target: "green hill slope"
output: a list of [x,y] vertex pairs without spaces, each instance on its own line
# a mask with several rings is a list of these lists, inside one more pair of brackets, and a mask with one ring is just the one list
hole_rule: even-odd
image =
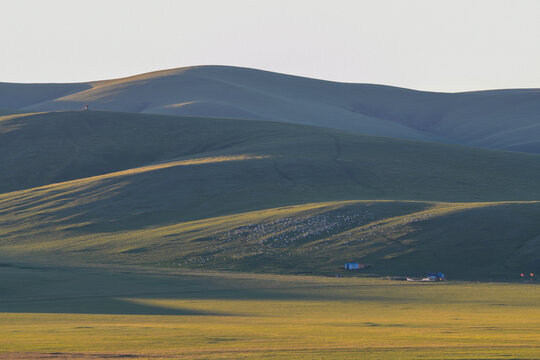
[[333,273],[345,261],[355,260],[372,264],[371,273],[388,275],[417,274],[436,268],[462,278],[508,277],[516,271],[538,271],[540,212],[538,203],[522,201],[540,200],[540,155],[535,155],[351,134],[336,130],[272,122],[181,117],[89,111],[4,116],[0,121],[0,163],[5,171],[0,173],[0,252],[11,259],[147,263],[171,266],[203,266],[217,269],[315,273]]
[[[538,255],[540,248],[540,202],[480,203],[438,203],[391,201],[353,201],[318,203],[270,209],[165,225],[140,227],[139,221],[145,212],[131,213],[131,227],[122,229],[111,219],[93,217],[92,221],[85,215],[65,216],[81,207],[55,197],[46,203],[35,202],[28,206],[19,206],[22,198],[8,194],[0,196],[0,230],[2,255],[18,260],[142,264],[172,267],[188,267],[277,273],[332,274],[346,274],[342,269],[344,262],[357,261],[371,266],[362,273],[378,275],[419,276],[428,271],[444,271],[452,279],[477,279],[517,280],[520,272],[539,272]],[[93,201],[87,198],[78,201],[85,202]]]
[[88,103],[91,109],[113,111],[151,113],[208,117],[258,119],[327,127],[372,135],[434,141],[525,152],[540,153],[540,92],[536,89],[523,89],[453,93],[436,93],[411,90],[379,85],[339,83],[298,77],[250,69],[222,66],[200,66],[154,72],[126,78],[80,84],[42,84],[38,85],[0,84],[0,107],[17,108],[26,111],[78,110]]
[[[229,201],[230,212],[255,209],[240,204],[251,203],[263,208],[306,202],[345,199],[406,199],[436,201],[481,201],[540,200],[540,190],[537,180],[540,175],[540,156],[385,138],[361,136],[335,130],[270,122],[196,118],[101,112],[66,112],[0,117],[0,164],[6,171],[0,173],[0,192],[6,192],[88,177],[153,164],[187,159],[237,155],[254,155],[262,158],[204,166],[174,167],[135,175],[129,185],[135,187],[143,179],[151,179],[147,185],[165,191],[179,192],[178,196],[199,201],[205,195]],[[121,177],[103,181],[121,182]],[[279,201],[282,196],[287,203]],[[133,188],[137,192],[146,190]]]

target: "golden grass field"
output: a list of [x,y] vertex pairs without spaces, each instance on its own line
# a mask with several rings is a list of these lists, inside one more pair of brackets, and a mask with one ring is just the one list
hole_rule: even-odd
[[0,305],[0,359],[60,358],[71,359],[131,358],[144,359],[344,359],[538,359],[540,355],[540,287],[532,283],[484,283],[454,282],[422,284],[361,277],[336,278],[149,269],[120,267],[66,268],[50,265],[41,267],[3,266],[5,277]]

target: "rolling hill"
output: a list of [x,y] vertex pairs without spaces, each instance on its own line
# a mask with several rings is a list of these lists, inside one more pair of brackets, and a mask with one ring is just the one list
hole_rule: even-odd
[[90,111],[62,112],[8,115],[0,118],[0,166],[10,171],[0,172],[0,250],[5,258],[23,260],[112,262],[288,273],[292,272],[333,274],[344,261],[356,260],[369,263],[372,274],[420,274],[428,268],[443,269],[456,278],[508,278],[517,271],[540,271],[537,259],[540,229],[540,156],[428,142],[360,135],[345,131],[277,122]]
[[85,104],[96,110],[226,118],[238,118],[276,121],[346,130],[363,134],[449,143],[524,152],[540,153],[540,91],[536,89],[518,89],[452,93],[437,93],[418,91],[379,85],[340,83],[304,78],[251,69],[222,66],[198,66],[161,71],[119,79],[76,84],[18,84],[0,83],[0,108],[13,109],[25,112],[69,110],[78,110]]
[[3,214],[0,227],[2,257],[17,261],[78,263],[85,262],[211,269],[290,274],[344,274],[342,267],[345,262],[358,261],[371,266],[362,273],[378,275],[422,276],[427,271],[444,271],[451,279],[486,280],[517,280],[520,272],[536,272],[540,270],[537,254],[540,249],[540,202],[443,203],[395,201],[350,201],[315,203],[247,212],[198,220],[157,225],[143,226],[145,212],[132,210],[122,218],[102,207],[100,216],[83,212],[98,198],[105,199],[112,189],[107,190],[76,201],[65,199],[74,193],[48,194],[51,199],[43,203],[33,196],[31,206],[21,206],[24,195],[7,194],[0,196],[0,210]]
[[[189,159],[222,156],[255,155],[263,158],[222,164],[230,169],[198,175],[216,183],[212,196],[240,190],[265,194],[269,189],[276,193],[299,194],[310,192],[310,196],[297,195],[299,201],[321,201],[343,199],[397,199],[439,201],[479,201],[540,200],[540,191],[537,180],[540,174],[539,155],[513,153],[442,144],[357,135],[342,131],[274,122],[168,116],[89,111],[34,114],[19,114],[0,117],[0,163],[6,171],[0,173],[0,192],[7,192],[85,178],[138,167]],[[203,187],[199,180],[188,178],[192,173],[182,167],[182,188],[194,193],[200,190],[190,188],[191,184]],[[165,169],[175,175],[176,167]],[[250,196],[238,196],[243,201]]]

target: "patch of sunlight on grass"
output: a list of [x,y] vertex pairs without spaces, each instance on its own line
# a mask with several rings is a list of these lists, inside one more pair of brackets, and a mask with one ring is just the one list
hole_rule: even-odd
[[201,158],[167,162],[163,163],[135,168],[84,178],[46,185],[26,190],[17,191],[17,193],[23,193],[40,189],[48,189],[53,188],[60,191],[65,185],[71,185],[89,183],[95,181],[138,174],[153,171],[179,166],[185,166],[200,165],[216,163],[236,161],[262,159],[270,157],[268,156],[263,156],[244,154],[246,155],[217,156],[213,157]]

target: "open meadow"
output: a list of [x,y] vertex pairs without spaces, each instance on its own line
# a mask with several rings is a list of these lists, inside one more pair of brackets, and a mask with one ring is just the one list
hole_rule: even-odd
[[111,359],[164,360],[540,360],[540,48],[538,44],[540,2],[392,0],[199,1],[141,0],[132,1],[0,0],[0,31],[3,54],[0,69],[0,360],[104,360]]
[[[540,359],[540,287],[534,283],[517,283],[521,272],[539,272],[538,253],[540,246],[540,155],[351,134],[336,130],[272,122],[90,111],[11,115],[0,117],[0,167],[10,170],[0,173],[0,359],[90,359],[113,358],[167,359],[342,359],[347,357],[365,359]],[[423,276],[428,271],[443,271],[451,282],[423,284],[382,280],[387,276]],[[353,261],[369,265],[360,278],[345,273],[342,264]]]
[[[34,85],[2,85],[5,94],[0,109],[0,178],[0,359],[98,359],[102,358],[199,359],[261,358],[304,359],[536,359],[540,358],[540,289],[535,282],[519,283],[521,273],[540,272],[538,256],[540,249],[540,158],[535,126],[528,114],[536,112],[536,92],[519,91],[470,93],[445,95],[369,86],[327,84],[261,73],[266,80],[287,81],[264,90],[245,83],[239,95],[230,88],[227,112],[219,98],[204,98],[206,78],[192,78],[201,85],[201,95],[184,89],[187,74],[233,76],[239,69],[207,68],[145,75],[141,78],[76,85],[54,85],[35,88],[35,99],[16,99]],[[445,272],[450,282],[426,284],[391,281],[384,277],[425,276],[427,271]],[[519,131],[489,114],[504,97],[511,116]],[[273,93],[284,87],[294,88],[296,103],[276,105]],[[368,266],[359,274],[345,273],[343,264],[354,261]],[[92,111],[21,112],[77,109],[92,98]],[[149,95],[149,86],[156,102],[140,108],[136,103]],[[311,95],[302,93],[316,83],[321,88]],[[442,103],[449,101],[449,108],[438,114]],[[202,98],[177,98],[181,93]],[[155,95],[161,90],[175,99]],[[253,96],[243,100],[248,87]],[[212,108],[218,113],[197,112]]]
[[55,264],[31,265],[3,263],[0,309],[0,359],[98,359],[113,358],[162,359],[341,359],[348,357],[363,359],[537,359],[540,355],[540,287],[530,283],[475,283],[471,282],[411,283],[364,277],[327,277],[254,274],[112,266],[72,267]]

